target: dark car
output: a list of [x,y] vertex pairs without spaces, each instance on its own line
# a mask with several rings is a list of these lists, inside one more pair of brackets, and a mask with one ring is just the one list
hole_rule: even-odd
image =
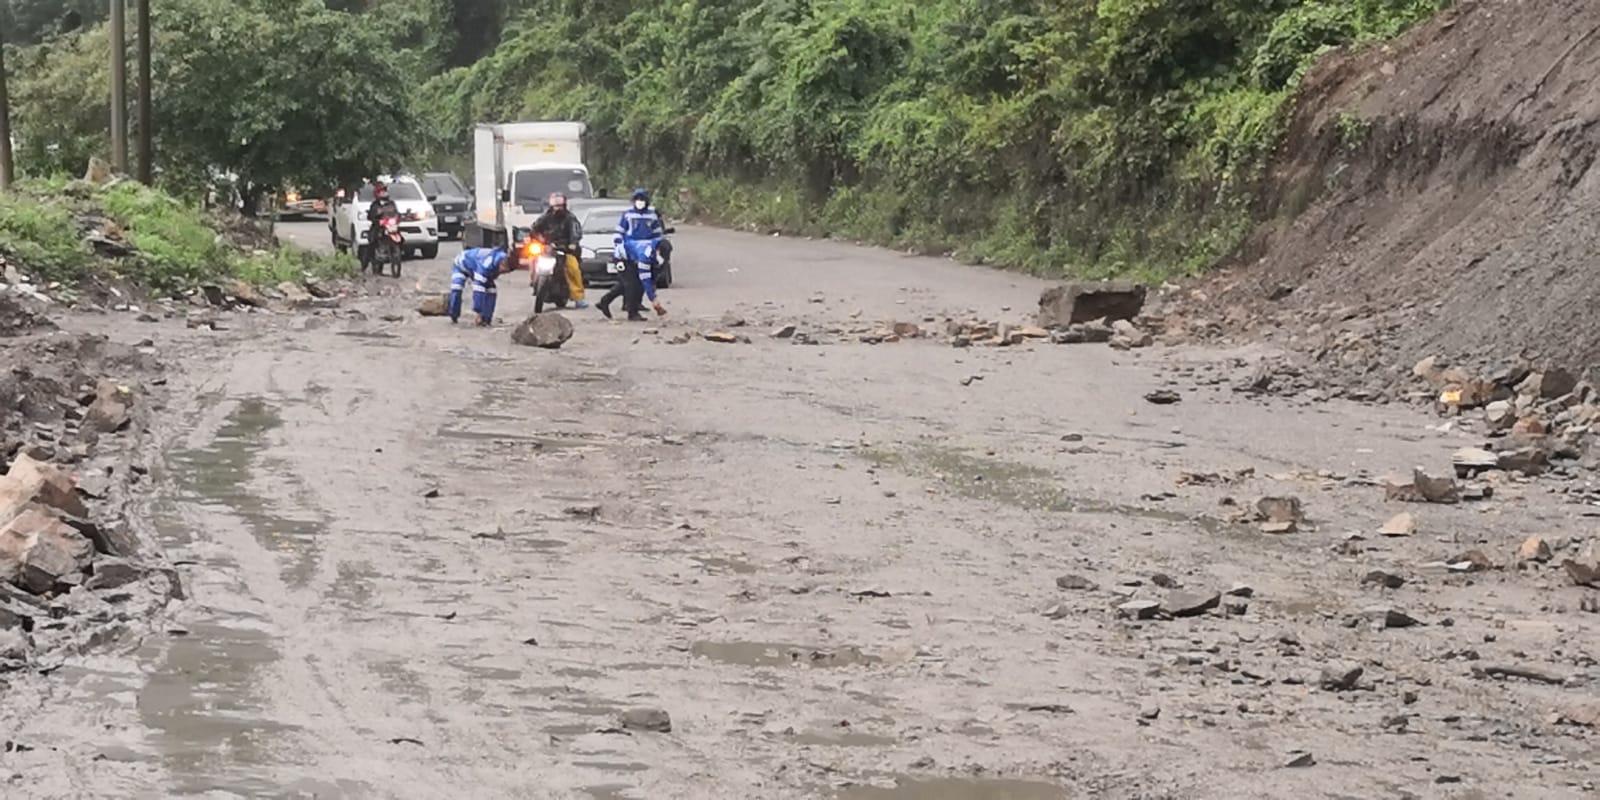
[[447,239],[459,239],[467,223],[473,219],[473,199],[468,189],[454,174],[447,172],[426,172],[418,175],[418,180],[438,216],[440,236]]
[[608,285],[616,283],[619,279],[617,275],[609,271],[618,223],[622,216],[631,206],[626,202],[613,199],[585,199],[569,201],[569,208],[579,220],[583,235],[580,245],[580,265],[585,283],[591,285]]

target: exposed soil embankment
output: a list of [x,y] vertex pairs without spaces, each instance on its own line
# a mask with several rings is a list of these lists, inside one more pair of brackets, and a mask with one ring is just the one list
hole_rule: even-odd
[[1266,211],[1274,218],[1258,232],[1238,265],[1208,278],[1187,299],[1190,316],[1227,331],[1264,330],[1294,337],[1303,350],[1326,353],[1341,334],[1358,327],[1365,353],[1333,365],[1348,372],[1402,375],[1419,359],[1433,355],[1466,365],[1496,364],[1526,356],[1585,371],[1600,364],[1600,330],[1590,322],[1600,302],[1600,274],[1594,263],[1600,239],[1600,170],[1595,169],[1600,115],[1600,6],[1586,0],[1479,0],[1462,4],[1390,45],[1331,56],[1308,76],[1275,168]]

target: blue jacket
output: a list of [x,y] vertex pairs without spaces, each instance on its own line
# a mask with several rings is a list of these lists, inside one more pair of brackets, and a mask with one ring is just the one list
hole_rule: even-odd
[[624,212],[619,221],[617,228],[617,237],[620,242],[630,240],[637,241],[662,239],[665,234],[664,225],[657,210],[651,206],[642,211],[631,208]]
[[475,283],[492,285],[498,276],[498,272],[507,255],[503,250],[492,248],[473,248],[464,251],[453,260],[453,271],[474,279]]

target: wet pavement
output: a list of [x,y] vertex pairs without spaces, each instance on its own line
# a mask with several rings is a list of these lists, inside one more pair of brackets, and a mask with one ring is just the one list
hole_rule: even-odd
[[[577,336],[558,352],[512,346],[507,321],[490,332],[411,314],[417,292],[443,290],[450,250],[354,306],[365,316],[236,315],[220,333],[186,331],[178,321],[134,328],[179,360],[150,530],[187,578],[190,599],[138,649],[75,659],[2,717],[31,751],[5,754],[6,797],[629,798],[832,798],[839,800],[1040,800],[1082,797],[1592,797],[1600,747],[1593,729],[1550,724],[1551,712],[1592,697],[1600,616],[1576,612],[1578,590],[1544,574],[1430,577],[1420,565],[1472,545],[1506,552],[1528,531],[1592,537],[1596,523],[1534,484],[1508,487],[1491,506],[1417,508],[1424,534],[1338,553],[1349,531],[1374,531],[1396,508],[1354,477],[1438,463],[1464,439],[1409,411],[1339,403],[1262,405],[1181,385],[1182,404],[1146,405],[1162,366],[1251,355],[1167,349],[1128,354],[1093,346],[952,349],[936,339],[869,346],[839,334],[814,347],[765,336],[780,322],[808,329],[966,314],[1022,319],[1043,285],[1028,278],[877,250],[685,228],[666,319],[633,326],[570,310]],[[1156,572],[1202,590],[1248,583],[1254,596],[1244,616],[1129,622],[1114,607],[1150,593]],[[1301,533],[1274,537],[1228,521],[1233,508],[1267,494],[1300,495],[1312,519]],[[1475,681],[1458,652],[1470,645],[1484,661],[1540,662],[1575,676],[1564,686]],[[1299,676],[1338,658],[1366,660],[1375,683],[1359,693],[1327,694]],[[1435,625],[1377,632],[1345,625],[1344,615],[1377,602],[1400,603]],[[749,345],[669,339],[718,327],[730,311],[748,320]],[[1415,580],[1381,596],[1358,580],[1373,565],[1401,565]],[[1232,486],[1178,486],[1182,471],[1257,470]],[[666,710],[671,732],[628,729],[619,716],[637,707]],[[503,280],[502,316],[526,314],[532,303],[516,274]],[[1058,588],[1063,572],[1088,576],[1093,591]],[[285,228],[310,245],[326,236],[310,223]],[[1315,753],[1315,766],[1286,768],[1300,750]]]

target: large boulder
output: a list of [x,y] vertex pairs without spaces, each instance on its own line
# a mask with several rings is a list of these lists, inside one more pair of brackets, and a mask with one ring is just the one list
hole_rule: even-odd
[[1070,325],[1104,319],[1108,321],[1131,320],[1139,315],[1145,302],[1147,290],[1145,286],[1127,281],[1105,281],[1101,282],[1075,282],[1049,288],[1042,292],[1039,303],[1038,324],[1046,328],[1064,328]]
[[8,473],[0,478],[0,524],[9,521],[30,504],[37,504],[58,510],[74,517],[86,517],[87,511],[70,476],[50,464],[36,460],[24,453],[18,453]]
[[519,345],[552,349],[559,348],[572,337],[574,330],[572,323],[563,315],[556,313],[543,313],[533,315],[515,327],[512,332],[512,340]]
[[75,529],[49,513],[48,509],[35,505],[24,510],[0,528],[0,578],[36,594],[47,592],[64,577],[84,571],[92,561],[94,553],[93,544]]

